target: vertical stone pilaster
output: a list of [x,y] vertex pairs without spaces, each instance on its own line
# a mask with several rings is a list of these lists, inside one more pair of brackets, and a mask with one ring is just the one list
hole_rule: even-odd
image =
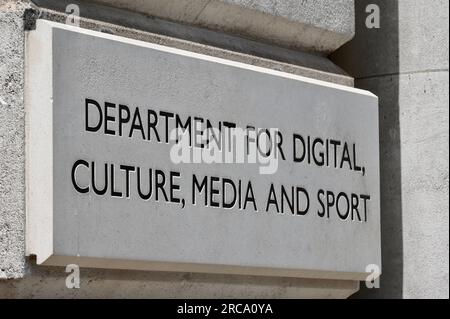
[[24,231],[25,223],[25,124],[24,99],[23,95],[24,85],[24,33],[23,12],[29,7],[27,1],[16,1],[0,0],[0,7],[0,135],[0,279],[17,278],[23,277],[25,266],[24,250],[25,246],[25,236]]

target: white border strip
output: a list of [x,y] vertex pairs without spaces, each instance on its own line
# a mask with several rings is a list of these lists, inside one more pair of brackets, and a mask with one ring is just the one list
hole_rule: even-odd
[[53,129],[52,125],[53,121],[52,109],[53,105],[52,44],[52,26],[45,24],[39,24],[39,32],[26,32],[25,63],[25,106],[26,138],[25,145],[26,170],[25,175],[26,183],[26,255],[36,255],[38,264],[42,263],[53,254]]

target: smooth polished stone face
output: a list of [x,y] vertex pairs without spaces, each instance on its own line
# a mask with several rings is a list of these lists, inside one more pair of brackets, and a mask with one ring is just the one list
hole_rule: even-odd
[[[27,108],[28,116],[27,189],[28,203],[27,254],[37,254],[38,263],[53,264],[77,263],[83,266],[270,275],[364,280],[373,267],[367,265],[380,265],[378,114],[377,98],[368,92],[147,43],[38,20],[36,30],[29,32],[27,46]],[[231,162],[226,149],[237,147]],[[229,142],[232,135],[237,133],[236,144]]]

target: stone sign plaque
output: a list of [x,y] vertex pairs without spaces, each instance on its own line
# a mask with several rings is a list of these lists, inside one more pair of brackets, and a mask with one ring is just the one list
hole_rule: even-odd
[[35,29],[27,34],[26,80],[27,150],[27,254],[37,255],[37,264],[60,265],[74,264],[91,267],[185,271],[364,280],[373,265],[380,266],[380,223],[378,121],[378,101],[376,96],[365,91],[172,48],[50,22],[38,20]]

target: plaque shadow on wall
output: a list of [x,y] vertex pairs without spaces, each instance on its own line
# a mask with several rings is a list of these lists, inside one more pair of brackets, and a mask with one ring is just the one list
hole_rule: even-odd
[[[398,0],[357,0],[355,4],[355,25],[356,33],[354,39],[332,54],[331,59],[355,78],[355,87],[371,91],[379,97],[380,180],[381,220],[382,272],[379,289],[368,289],[362,282],[360,291],[351,297],[356,298],[402,298],[403,282],[402,204],[401,185],[401,152],[399,110],[399,53]],[[369,5],[374,4],[379,7],[380,21],[379,28],[373,28],[369,29],[366,25],[366,20],[371,13]]]

